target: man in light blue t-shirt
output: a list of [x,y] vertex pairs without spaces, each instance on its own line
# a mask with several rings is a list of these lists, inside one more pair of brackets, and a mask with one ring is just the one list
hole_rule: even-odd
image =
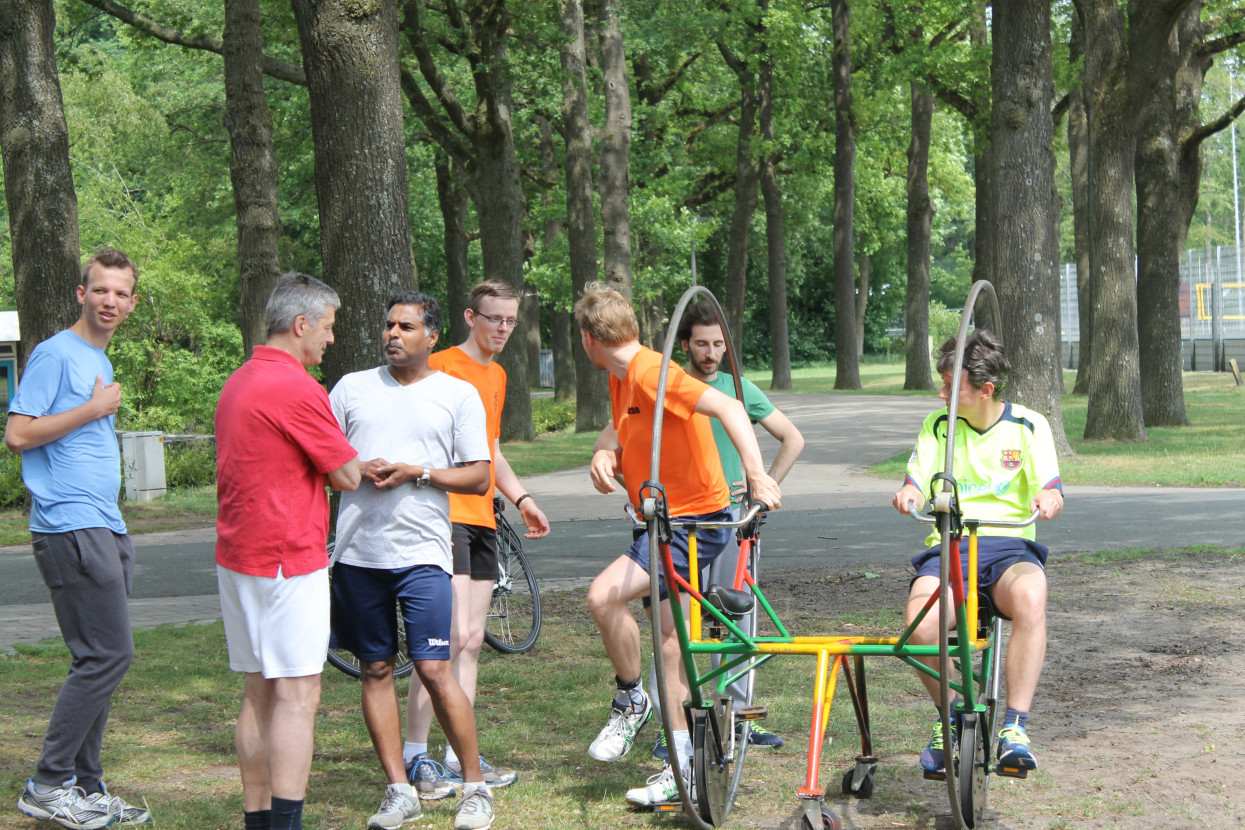
[[99,753],[112,695],[126,673],[134,652],[127,609],[135,557],[117,503],[122,478],[114,418],[122,397],[105,350],[118,326],[135,307],[136,266],[122,251],[104,247],[84,265],[76,296],[82,308],[80,319],[69,328],[38,344],[29,356],[18,390],[10,404],[4,443],[22,456],[23,479],[32,497],[30,528],[36,562],[48,588],[61,632],[74,660],[56,699],[34,775],[27,782],[17,806],[26,815],[84,829],[151,822],[151,813],[107,792]]
[[[713,307],[703,301],[687,308],[680,322],[678,337],[681,346],[688,356],[687,374],[732,397],[736,397],[735,377],[719,368],[726,352],[725,338]],[[769,475],[780,484],[794,464],[804,446],[804,439],[793,423],[773,405],[755,384],[740,376],[745,409],[754,424],[758,423],[781,444],[769,470]],[[731,490],[731,505],[736,517],[746,489],[739,456],[719,420],[711,419],[714,437],[727,483]],[[738,557],[729,554],[718,557],[710,567],[706,584],[732,585]],[[754,721],[749,732],[749,744],[777,748],[783,745],[781,737],[761,727],[758,721]],[[738,701],[746,698],[745,678],[730,684],[729,691]],[[666,758],[664,734],[653,752],[657,757]],[[750,624],[751,613],[740,620],[745,631]]]

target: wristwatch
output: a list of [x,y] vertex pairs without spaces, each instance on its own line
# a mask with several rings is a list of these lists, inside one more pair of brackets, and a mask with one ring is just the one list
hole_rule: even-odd
[[425,467],[419,477],[414,481],[414,485],[419,488],[423,488],[429,486],[431,482],[431,473],[430,469]]

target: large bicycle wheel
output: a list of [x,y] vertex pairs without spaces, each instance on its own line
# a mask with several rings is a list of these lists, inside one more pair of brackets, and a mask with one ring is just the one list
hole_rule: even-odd
[[[403,678],[408,676],[414,671],[414,665],[409,656],[404,621],[399,607],[395,603],[395,614],[397,621],[399,647],[395,662],[394,678]],[[361,666],[354,654],[348,650],[330,648],[326,655],[328,663],[349,676],[356,678],[361,677]],[[333,549],[333,542],[328,543],[328,553],[331,559]],[[329,579],[331,584],[333,570],[333,566],[329,567]]]
[[541,608],[538,584],[522,548],[520,537],[499,512],[497,516],[497,533],[499,553],[499,575],[493,589],[492,601],[486,622],[485,641],[499,653],[517,654],[529,651],[538,639],[541,623]]
[[[711,708],[697,712],[693,725],[693,772],[698,810],[702,818],[712,826],[719,827],[725,822],[733,806],[741,779],[748,745],[749,728],[746,721],[736,721],[733,714],[733,701],[729,696],[716,701]],[[744,725],[739,734],[734,731],[736,722]]]

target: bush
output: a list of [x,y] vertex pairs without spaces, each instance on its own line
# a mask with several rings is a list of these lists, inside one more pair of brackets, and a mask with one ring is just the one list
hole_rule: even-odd
[[574,400],[558,401],[552,398],[537,398],[532,400],[532,416],[534,431],[538,434],[557,432],[574,425],[576,416],[576,404]]
[[21,458],[19,454],[10,452],[6,450],[0,450],[0,507],[7,508],[25,508],[27,504],[28,494],[21,477]]
[[216,482],[216,459],[214,442],[210,440],[192,440],[165,444],[165,461],[166,483],[169,490],[173,489],[209,485]]

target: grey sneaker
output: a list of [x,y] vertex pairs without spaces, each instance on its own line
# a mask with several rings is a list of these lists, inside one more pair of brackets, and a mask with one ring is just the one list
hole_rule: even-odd
[[85,800],[103,808],[115,817],[115,824],[121,826],[131,826],[145,824],[152,822],[152,814],[148,808],[129,804],[120,796],[111,794],[104,783],[100,782],[101,792],[87,795]]
[[379,810],[368,819],[367,827],[379,830],[395,830],[407,822],[421,817],[422,810],[416,790],[411,784],[388,784]]
[[[491,788],[505,787],[517,780],[518,775],[517,771],[504,768],[500,769],[494,768],[481,755],[479,759],[483,780]],[[454,761],[445,763],[445,768],[449,774],[449,779],[456,783],[462,781],[462,771],[460,762]]]
[[637,711],[634,705],[619,707],[617,701],[612,701],[610,716],[606,725],[589,747],[589,754],[593,759],[604,762],[613,762],[619,760],[629,752],[639,731],[652,719],[653,708],[650,700],[646,694],[643,707]]
[[456,791],[455,784],[448,779],[447,770],[440,764],[432,759],[424,752],[413,758],[406,768],[408,781],[415,789],[419,798],[426,800],[438,800],[455,795]]
[[454,826],[455,830],[488,830],[491,826],[494,817],[493,808],[493,795],[487,786],[477,782],[463,784],[463,796],[458,803]]
[[96,803],[87,801],[84,791],[74,785],[75,779],[71,778],[62,787],[56,788],[47,793],[37,793],[32,779],[27,779],[25,787],[17,805],[20,812],[36,819],[53,821],[72,830],[99,830],[112,824],[116,817],[105,808]]

